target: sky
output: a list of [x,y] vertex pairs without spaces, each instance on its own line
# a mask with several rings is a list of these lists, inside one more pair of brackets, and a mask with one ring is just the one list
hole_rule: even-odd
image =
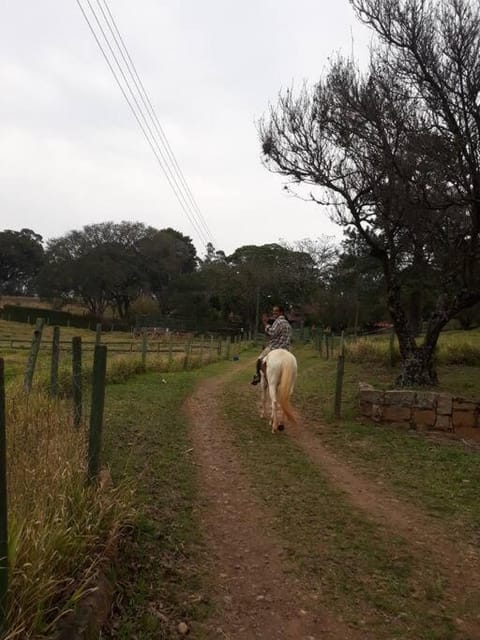
[[[341,230],[329,220],[328,213],[318,205],[288,195],[283,188],[285,180],[263,167],[256,124],[282,89],[316,82],[327,68],[329,58],[340,53],[366,61],[371,34],[358,21],[347,0],[117,0],[108,0],[108,5],[152,103],[161,126],[205,223],[199,233],[180,205],[95,42],[76,0],[0,0],[0,203],[0,230],[30,228],[47,240],[98,222],[132,220],[160,229],[171,227],[192,238],[200,256],[204,255],[207,239],[228,255],[240,246],[332,236],[341,237]],[[86,0],[79,0],[95,26]],[[98,0],[91,0],[91,4],[100,15]]]

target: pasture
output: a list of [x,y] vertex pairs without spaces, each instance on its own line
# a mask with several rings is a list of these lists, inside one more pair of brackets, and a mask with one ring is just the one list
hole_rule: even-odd
[[[369,357],[358,356],[369,347],[347,344],[342,419],[334,420],[333,408],[336,360],[320,354],[313,344],[296,347],[300,375],[292,401],[300,416],[299,427],[288,427],[285,434],[272,435],[268,424],[259,417],[260,392],[249,384],[257,351],[240,351],[239,360],[223,359],[207,364],[206,353],[184,369],[183,362],[157,373],[169,361],[151,354],[146,375],[113,378],[118,384],[107,387],[104,460],[111,470],[115,489],[101,500],[103,524],[98,531],[89,522],[98,519],[81,496],[74,462],[67,463],[77,480],[69,484],[80,510],[74,516],[64,507],[71,530],[73,522],[92,531],[91,542],[73,543],[61,526],[47,554],[37,544],[31,585],[54,553],[61,571],[49,584],[64,599],[77,600],[82,584],[71,579],[76,550],[84,559],[74,571],[88,573],[88,551],[122,521],[131,521],[130,535],[123,540],[117,577],[118,595],[111,620],[102,637],[122,640],[178,637],[180,623],[186,624],[195,638],[207,640],[235,629],[229,625],[269,624],[264,637],[274,637],[277,618],[280,624],[287,613],[313,636],[319,618],[330,630],[328,638],[423,639],[480,639],[480,560],[476,554],[480,517],[476,488],[480,481],[479,453],[474,447],[361,422],[357,414],[357,388],[359,380],[388,388],[396,373],[388,358],[388,338],[377,339]],[[47,516],[34,516],[35,527],[25,515],[30,507],[28,488],[57,460],[68,455],[54,446],[64,429],[71,432],[68,415],[48,430],[48,455],[38,455],[42,419],[52,423],[51,409],[41,400],[36,421],[26,411],[22,420],[26,457],[15,462],[26,510],[22,522],[38,537],[48,538],[49,528],[41,529]],[[479,365],[443,364],[440,357],[439,374],[442,390],[480,396]],[[36,606],[36,633],[19,632],[11,638],[47,638],[51,623],[62,609],[59,600],[42,600],[39,592],[28,590],[25,597]],[[34,495],[42,514],[64,488],[44,480],[45,497]],[[32,561],[22,552],[18,556],[16,591],[24,589],[22,570]],[[465,352],[464,335],[446,337],[451,343],[449,358]],[[83,457],[82,445],[63,438],[62,447],[73,450],[73,460]],[[468,333],[469,353],[478,353],[479,333]],[[251,588],[240,592],[243,571]],[[21,540],[22,527],[16,526],[15,545]],[[36,456],[43,471],[32,472]],[[22,371],[14,351],[11,362]],[[139,353],[123,356],[139,362]],[[265,538],[265,547],[253,542]],[[25,547],[34,550],[32,538]]]

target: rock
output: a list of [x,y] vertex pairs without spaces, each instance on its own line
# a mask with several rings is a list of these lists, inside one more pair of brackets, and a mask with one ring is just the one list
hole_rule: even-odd
[[111,488],[113,485],[113,483],[110,471],[106,468],[104,467],[100,469],[99,476],[98,475],[99,481],[99,485],[101,490],[105,490]]
[[180,635],[185,636],[189,633],[189,627],[186,623],[182,621],[177,626],[177,630]]

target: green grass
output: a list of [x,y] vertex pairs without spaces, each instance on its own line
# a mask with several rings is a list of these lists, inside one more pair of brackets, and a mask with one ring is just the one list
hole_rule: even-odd
[[182,406],[199,378],[225,369],[225,363],[211,364],[207,369],[158,375],[151,373],[108,388],[106,426],[106,456],[115,479],[135,482],[138,517],[134,523],[132,533],[123,550],[118,579],[123,592],[109,636],[121,640],[132,639],[142,640],[178,638],[177,625],[181,620],[192,626],[193,637],[202,638],[202,621],[208,616],[211,606],[204,592],[204,581],[207,570],[204,550],[195,507],[201,498],[197,493],[195,469],[192,464],[188,422]]
[[457,611],[445,591],[446,576],[427,552],[423,561],[411,553],[410,542],[390,531],[386,531],[351,506],[344,495],[330,484],[321,472],[289,438],[272,436],[266,423],[257,417],[256,408],[244,401],[248,382],[244,375],[240,388],[230,388],[226,398],[226,410],[235,440],[260,498],[274,515],[276,532],[284,541],[292,568],[327,606],[341,613],[350,624],[363,628],[370,633],[369,637],[381,638],[445,640],[456,637],[454,619],[462,613],[461,606]]
[[[393,376],[390,369],[346,362],[341,422],[333,419],[333,403],[335,379],[335,361],[324,361],[307,348],[299,351],[299,366],[302,372],[295,394],[296,404],[309,420],[325,425],[317,429],[317,434],[323,441],[349,461],[374,479],[384,481],[399,495],[406,496],[415,504],[439,517],[449,521],[449,525],[462,530],[464,535],[471,538],[480,527],[480,502],[478,498],[478,487],[480,483],[480,455],[477,450],[466,447],[460,442],[436,440],[403,430],[362,421],[358,415],[358,380],[380,387],[387,387]],[[474,367],[440,367],[441,390],[478,398],[480,394],[480,376]]]
[[[191,353],[186,357],[187,338],[171,336],[171,341],[154,338],[148,339],[148,350],[146,356],[146,369],[152,371],[174,371],[197,368],[206,364],[226,357],[227,352],[232,355],[244,351],[250,344],[245,342],[227,347],[226,340],[222,341],[220,355],[217,350],[218,340],[196,338],[191,344]],[[141,338],[132,338],[128,333],[113,332],[102,333],[101,342],[108,348],[108,383],[116,383],[125,381],[142,370]],[[9,384],[24,377],[29,354],[29,346],[33,333],[33,326],[24,323],[10,322],[0,319],[0,338],[29,340],[28,348],[21,348],[14,343],[12,349],[9,342],[0,342],[0,357],[4,358],[6,382]],[[62,327],[60,339],[68,343],[61,346],[59,365],[59,393],[64,396],[71,394],[71,338],[79,335],[83,341],[82,358],[83,381],[88,384],[91,377],[95,331]],[[45,326],[42,335],[41,348],[38,355],[33,382],[35,390],[44,391],[49,389],[50,382],[52,327]]]

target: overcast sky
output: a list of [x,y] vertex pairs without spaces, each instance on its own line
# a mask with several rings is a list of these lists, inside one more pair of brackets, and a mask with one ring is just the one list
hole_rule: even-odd
[[[338,51],[350,56],[353,45],[356,58],[366,59],[370,35],[357,21],[347,0],[108,0],[109,6],[152,101],[162,127],[212,235],[216,249],[230,253],[240,246],[341,234],[318,205],[289,197],[282,189],[282,179],[263,168],[255,123],[276,98],[280,89],[318,80],[330,57]],[[0,229],[30,228],[48,239],[92,223],[127,220],[142,222],[158,228],[172,227],[191,237],[201,257],[204,253],[204,243],[179,204],[107,66],[75,0],[1,0],[0,31]],[[97,0],[90,0],[98,12]]]

